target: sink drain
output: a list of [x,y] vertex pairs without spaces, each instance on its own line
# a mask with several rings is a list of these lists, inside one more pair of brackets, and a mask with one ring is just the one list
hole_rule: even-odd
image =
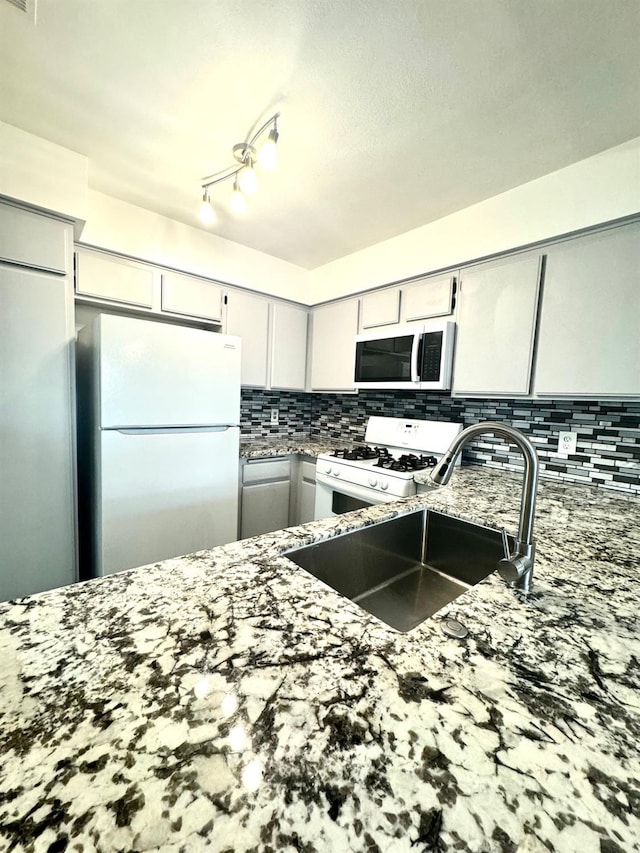
[[455,619],[451,618],[447,618],[442,621],[442,631],[448,636],[458,639],[462,639],[468,635],[468,630],[462,623]]

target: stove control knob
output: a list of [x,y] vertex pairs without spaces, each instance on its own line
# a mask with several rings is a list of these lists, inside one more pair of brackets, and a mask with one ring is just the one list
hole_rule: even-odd
[[376,478],[372,476],[368,479],[369,484],[372,488],[376,487],[378,483],[377,478]]
[[329,475],[332,473],[332,467],[329,465],[325,465],[324,470],[325,473]]
[[380,483],[380,488],[383,490],[387,490],[388,488],[389,483],[385,480],[381,480]]
[[339,477],[340,475],[340,470],[336,468],[336,469],[332,471],[334,477]]

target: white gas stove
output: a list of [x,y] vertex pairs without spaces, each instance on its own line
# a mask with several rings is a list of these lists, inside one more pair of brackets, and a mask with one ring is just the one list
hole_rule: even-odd
[[414,495],[416,491],[414,472],[435,466],[455,437],[462,429],[462,424],[439,421],[404,419],[373,416],[368,420],[364,445],[338,450],[318,456],[316,467],[316,492],[315,515],[316,520],[371,505]]

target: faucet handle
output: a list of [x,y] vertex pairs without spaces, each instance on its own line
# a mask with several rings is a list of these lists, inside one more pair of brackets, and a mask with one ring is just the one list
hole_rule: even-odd
[[497,568],[499,575],[507,582],[523,592],[529,592],[531,588],[535,547],[533,543],[526,545],[516,540],[513,552],[510,551],[507,537],[506,528],[501,529],[504,557],[498,561]]
[[507,532],[505,527],[502,527],[501,530],[503,549],[504,557],[505,560],[508,560],[510,556],[510,552],[509,548]]
[[530,567],[526,557],[521,555],[514,554],[512,557],[507,556],[498,562],[498,572],[503,579],[509,583],[513,583],[523,577],[523,576]]

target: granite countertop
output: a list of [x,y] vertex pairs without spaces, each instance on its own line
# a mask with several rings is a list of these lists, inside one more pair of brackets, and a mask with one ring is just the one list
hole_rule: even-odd
[[[383,505],[2,605],[0,609],[0,849],[20,851],[346,851],[465,851],[469,853],[626,853],[640,849],[640,693],[637,571],[640,554],[640,501],[585,487],[541,483],[536,517],[537,555],[534,592],[525,600],[494,574],[408,634],[395,632],[315,580],[281,554],[285,550],[425,505],[495,526],[515,526],[519,502],[519,477],[473,466],[456,472],[449,486],[409,500]],[[458,617],[470,631],[464,641],[445,637],[439,616]]]
[[347,440],[340,441],[333,439],[314,437],[307,435],[295,435],[289,436],[279,436],[255,438],[241,437],[240,448],[240,458],[259,458],[290,454],[302,454],[314,457],[341,447],[354,443]]

